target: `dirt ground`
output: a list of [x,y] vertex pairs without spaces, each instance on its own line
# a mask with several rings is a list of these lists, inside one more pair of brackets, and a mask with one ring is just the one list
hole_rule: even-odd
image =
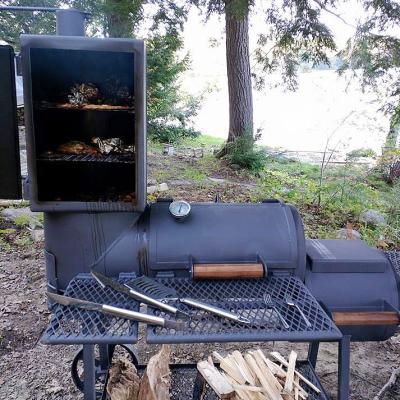
[[[18,400],[33,399],[83,399],[81,393],[74,387],[70,375],[70,365],[77,348],[69,346],[45,346],[39,342],[50,316],[46,306],[45,293],[46,289],[43,250],[43,243],[25,245],[12,245],[9,250],[0,252],[0,399]],[[374,343],[352,343],[351,376],[351,400],[372,399],[389,377],[392,370],[400,365],[400,334],[386,342]],[[229,179],[222,186],[214,181],[207,183],[187,180],[174,181],[172,176],[163,175],[171,189],[165,194],[177,196],[181,194],[189,200],[212,200],[217,191],[228,200],[232,190],[247,202],[254,183],[251,179],[244,180],[240,174],[232,175],[221,169],[218,179]],[[216,350],[222,353],[235,349],[245,350],[255,347],[270,350],[274,347],[286,355],[291,348],[296,349],[303,358],[306,354],[306,346],[286,343],[258,344],[251,343],[239,344],[232,343],[225,345],[220,344],[206,345],[184,345],[174,346],[172,361],[177,363],[196,362]],[[336,397],[337,344],[323,344],[320,350],[317,371],[324,386],[334,400]],[[140,362],[146,362],[157,349],[156,345],[145,345],[142,331],[137,348]],[[156,174],[163,166],[159,157],[150,155],[150,179],[160,183],[161,178]],[[385,395],[385,400],[400,399],[400,386]],[[185,168],[187,163],[181,163],[177,157],[174,168]]]

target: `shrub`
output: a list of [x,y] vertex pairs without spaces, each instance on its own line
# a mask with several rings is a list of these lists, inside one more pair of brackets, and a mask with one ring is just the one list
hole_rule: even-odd
[[148,125],[148,133],[150,138],[157,142],[166,143],[175,143],[182,139],[186,139],[187,138],[192,139],[197,137],[201,134],[192,128],[186,128],[179,126],[174,126],[166,124],[154,122],[150,122]]
[[264,150],[256,146],[253,138],[249,136],[246,136],[237,138],[234,142],[226,144],[226,151],[227,153],[225,157],[231,164],[236,164],[243,168],[247,169],[254,172],[260,171],[264,168],[267,158],[267,156]]

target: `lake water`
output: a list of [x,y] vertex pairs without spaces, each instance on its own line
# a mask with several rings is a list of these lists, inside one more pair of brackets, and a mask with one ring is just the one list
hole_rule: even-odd
[[[297,151],[323,151],[330,136],[329,149],[335,148],[343,154],[353,149],[364,147],[372,148],[379,153],[383,144],[388,127],[388,118],[379,111],[380,105],[373,94],[363,93],[356,84],[349,85],[345,78],[339,77],[334,70],[303,72],[299,77],[299,86],[296,92],[285,91],[280,87],[269,87],[260,92],[253,91],[255,128],[261,128],[263,132],[261,144]],[[185,80],[185,86],[191,89],[205,87],[208,82],[215,90],[206,94],[199,114],[195,119],[195,127],[203,133],[219,137],[226,138],[228,129],[228,96],[226,78],[223,74],[213,76],[190,73]]]

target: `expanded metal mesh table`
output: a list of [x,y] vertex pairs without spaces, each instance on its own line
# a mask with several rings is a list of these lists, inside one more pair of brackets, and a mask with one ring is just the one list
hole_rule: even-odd
[[385,252],[385,254],[390,261],[396,274],[397,274],[398,279],[400,282],[400,251],[387,251],[389,252]]
[[[180,278],[159,280],[162,284],[175,290],[179,298],[189,297],[230,311],[250,320],[251,324],[238,323],[179,303],[178,299],[167,300],[169,304],[179,307],[189,313],[191,317],[185,324],[184,329],[179,331],[161,327],[147,326],[147,343],[156,343],[226,342],[286,340],[291,341],[337,341],[343,336],[338,329],[299,278],[292,276],[271,276],[266,279],[232,280],[216,280],[196,281]],[[311,324],[309,328],[297,308],[286,304],[285,300],[288,296],[299,306]],[[274,302],[275,309],[267,305],[262,298],[266,294],[270,294]],[[169,319],[171,315],[152,308],[154,314]],[[280,320],[278,311],[288,325],[285,329]]]
[[[188,312],[190,316],[185,322],[184,329],[179,331],[147,325],[147,343],[182,343],[276,341],[301,341],[310,343],[309,359],[302,367],[303,373],[321,389],[321,394],[309,393],[309,400],[323,400],[327,399],[314,370],[319,341],[339,341],[339,365],[341,380],[346,379],[349,341],[344,341],[341,333],[299,278],[292,276],[270,276],[264,279],[232,280],[215,280],[195,281],[183,278],[156,279],[171,291],[177,297],[168,297],[162,300]],[[86,399],[96,399],[96,380],[107,371],[114,346],[118,344],[132,344],[138,340],[138,326],[136,322],[70,306],[56,305],[50,323],[42,338],[43,342],[49,344],[83,344],[84,382],[83,388]],[[88,274],[80,274],[71,281],[64,295],[90,301],[138,311],[140,305],[133,299],[108,287],[103,288]],[[225,309],[251,320],[250,324],[239,323],[181,304],[178,299],[183,297],[196,299]],[[297,304],[312,325],[308,327],[306,321],[296,308],[285,303],[287,296]],[[169,319],[176,318],[172,315],[149,307],[147,312]],[[128,284],[134,281],[135,275],[121,275],[119,282]],[[101,370],[95,361],[95,344],[99,345]],[[272,297],[274,307],[265,303],[264,298],[265,293]],[[289,327],[284,327],[279,316],[278,311],[287,323]],[[342,392],[347,393],[347,386],[343,385]],[[346,399],[346,393],[339,398]],[[210,390],[208,398],[213,398]]]
[[[137,341],[138,331],[138,324],[134,321],[129,320],[108,315],[95,311],[84,310],[76,307],[57,305],[50,322],[42,338],[42,342],[48,344],[87,344],[91,343],[98,344],[104,343],[111,344],[120,344],[133,343]],[[74,278],[69,284],[64,295],[84,300],[116,306],[138,312],[139,306],[138,302],[127,296],[108,287],[103,289],[90,275],[82,274]],[[129,278],[120,279],[121,284],[129,282]]]

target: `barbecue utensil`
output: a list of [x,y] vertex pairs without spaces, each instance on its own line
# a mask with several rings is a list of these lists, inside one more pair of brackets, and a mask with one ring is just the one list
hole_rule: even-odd
[[285,329],[289,329],[290,327],[275,305],[275,303],[270,294],[266,293],[265,293],[263,297],[263,299],[266,305],[273,310],[277,314],[279,319],[281,323]]
[[183,322],[174,321],[155,316],[142,313],[108,305],[88,301],[70,297],[47,292],[47,295],[49,299],[59,304],[66,306],[74,306],[83,309],[93,311],[97,311],[102,313],[136,321],[172,329],[182,329],[184,324]]
[[285,296],[285,303],[290,307],[295,307],[305,322],[308,328],[312,327],[312,325],[309,320],[305,315],[301,309],[295,301],[289,296]]
[[188,305],[192,307],[200,309],[231,320],[242,323],[247,324],[251,324],[251,321],[248,319],[237,315],[221,308],[189,298],[182,298],[178,300],[184,304]]
[[148,304],[154,307],[171,313],[175,315],[179,315],[187,317],[189,315],[184,312],[173,306],[164,303],[151,297],[136,290],[132,288],[126,284],[122,284],[98,272],[92,271],[91,270],[91,274],[98,283],[103,287],[108,286],[115,290],[125,294],[131,297],[140,302]]
[[130,287],[154,298],[159,299],[174,298],[178,297],[176,290],[168,287],[144,275],[141,275],[130,282]]

